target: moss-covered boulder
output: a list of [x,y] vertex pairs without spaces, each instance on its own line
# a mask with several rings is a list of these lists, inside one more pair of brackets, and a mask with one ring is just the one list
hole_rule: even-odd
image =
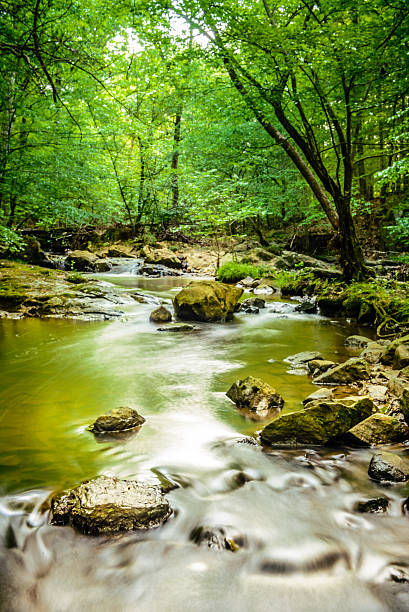
[[101,476],[93,480],[87,481],[65,493],[55,496],[51,503],[51,523],[57,525],[70,525],[86,535],[114,534],[123,531],[146,529],[156,527],[166,521],[171,514],[172,510],[160,487],[130,480],[121,480],[113,477]]
[[238,380],[234,382],[226,394],[228,398],[232,400],[239,408],[245,408],[254,411],[260,411],[264,412],[270,410],[275,410],[282,407],[284,403],[283,399],[276,391],[273,387],[261,379],[250,376],[242,380]]
[[370,379],[370,371],[368,363],[364,359],[356,358],[351,358],[345,362],[327,370],[327,371],[314,378],[314,382],[320,384],[349,384],[357,381]]
[[71,270],[81,271],[88,272],[93,272],[95,269],[95,265],[98,260],[98,258],[95,254],[88,251],[75,250],[70,253],[69,254],[66,259],[65,262],[66,269]]
[[400,370],[409,365],[409,345],[404,344],[400,344],[396,349],[394,354],[393,365],[393,369]]
[[97,434],[101,433],[125,431],[139,427],[145,422],[145,418],[139,414],[136,410],[128,407],[120,407],[111,410],[105,414],[98,417],[90,428],[92,432]]
[[359,423],[349,430],[342,439],[348,444],[359,446],[375,446],[381,444],[386,444],[400,442],[409,438],[409,428],[399,420],[393,416],[379,413],[375,413]]
[[165,306],[161,305],[150,313],[150,317],[149,318],[151,322],[160,323],[167,323],[171,321],[172,319],[172,315],[171,313]]
[[407,423],[409,423],[409,384],[407,384],[403,386],[400,396],[399,400],[399,404],[400,410],[404,416]]
[[309,402],[305,410],[284,415],[275,420],[263,429],[260,436],[262,444],[269,446],[276,445],[296,446],[309,444],[318,445],[323,445],[337,440],[355,425],[371,415],[374,409],[373,402],[367,397],[353,397],[336,400]]
[[173,302],[176,316],[183,320],[212,322],[230,320],[232,317],[237,303],[243,292],[240,288],[234,287],[214,281],[208,280],[193,281],[176,295]]
[[382,452],[375,454],[370,463],[368,470],[368,474],[371,479],[381,482],[383,481],[402,482],[409,480],[409,457],[403,456],[388,452]]
[[169,268],[180,269],[182,268],[182,261],[173,252],[166,248],[154,248],[147,246],[142,248],[141,254],[147,264],[163,265],[169,267]]
[[393,341],[386,345],[383,351],[381,358],[382,363],[389,365],[393,363],[395,352],[399,345],[409,345],[409,335],[405,335]]

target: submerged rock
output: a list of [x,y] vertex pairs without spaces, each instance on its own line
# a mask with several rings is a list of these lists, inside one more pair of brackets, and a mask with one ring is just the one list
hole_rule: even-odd
[[156,309],[151,312],[149,318],[151,322],[160,323],[166,323],[171,321],[172,319],[172,315],[170,311],[165,307],[162,305]]
[[351,358],[345,362],[334,367],[314,378],[314,382],[320,384],[347,384],[361,380],[367,380],[370,376],[370,371],[368,363],[365,360],[357,358]]
[[285,361],[289,362],[294,365],[306,365],[310,362],[315,360],[319,360],[323,359],[321,353],[317,351],[304,351],[287,357]]
[[219,552],[223,550],[227,550],[234,552],[245,545],[245,537],[227,533],[227,529],[223,527],[200,526],[196,528],[191,532],[190,537],[191,540],[200,546],[204,546],[214,551]]
[[379,413],[375,413],[352,428],[345,434],[344,441],[353,445],[375,446],[381,444],[387,444],[402,441],[409,438],[409,428],[395,417]]
[[251,314],[257,314],[260,308],[265,308],[265,300],[258,298],[249,298],[236,305],[236,312],[243,312]]
[[128,407],[121,407],[113,409],[100,417],[99,416],[90,428],[92,432],[97,434],[100,433],[125,431],[139,427],[145,422],[145,418],[139,414],[136,410]]
[[409,458],[405,456],[400,456],[390,452],[382,452],[375,454],[370,463],[368,470],[368,474],[371,479],[378,481],[384,481],[403,482],[409,480]]
[[378,497],[380,498],[371,499],[364,502],[358,502],[356,506],[356,511],[363,513],[384,513],[388,510],[389,504],[389,500],[384,497]]
[[170,324],[162,325],[163,326],[157,328],[157,331],[164,332],[189,332],[198,329],[192,325],[184,323],[168,323]]
[[283,407],[284,402],[283,398],[277,393],[275,389],[261,379],[250,376],[242,380],[238,380],[234,382],[226,394],[239,408],[245,408],[254,411],[266,411]]
[[321,445],[334,442],[359,422],[370,416],[374,408],[373,403],[368,397],[352,397],[334,400],[309,402],[304,410],[284,415],[275,420],[263,429],[260,436],[262,443],[266,445],[286,445],[295,446],[308,444]]
[[347,346],[359,348],[366,348],[371,342],[372,344],[372,340],[366,337],[358,335],[353,335],[348,337],[345,341],[345,345]]
[[93,480],[87,481],[65,493],[55,496],[51,503],[51,523],[57,525],[69,525],[88,535],[112,534],[132,530],[153,528],[158,526],[168,519],[171,514],[172,510],[167,500],[163,495],[161,487],[129,480],[121,480],[113,477],[101,476]]
[[244,290],[214,281],[204,280],[202,281],[193,281],[176,295],[173,302],[176,316],[183,320],[187,320],[211,322],[228,320],[232,318],[237,303]]

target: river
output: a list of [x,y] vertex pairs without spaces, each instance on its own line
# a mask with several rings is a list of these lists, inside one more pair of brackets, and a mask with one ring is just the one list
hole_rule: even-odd
[[[260,430],[264,423],[247,419],[224,395],[233,381],[251,374],[270,382],[285,399],[284,413],[302,408],[301,401],[316,388],[305,374],[293,370],[285,358],[303,350],[320,350],[326,359],[340,361],[355,354],[343,346],[346,336],[367,331],[345,321],[334,321],[320,316],[294,313],[294,304],[271,299],[259,315],[239,314],[228,324],[197,324],[197,331],[184,334],[158,332],[148,317],[153,305],[134,303],[121,320],[107,322],[31,319],[0,321],[0,539],[0,581],[2,609],[8,612],[120,611],[156,612],[305,611],[365,611],[409,610],[409,591],[399,577],[409,563],[409,523],[399,507],[408,493],[406,486],[382,487],[368,480],[367,467],[373,450],[309,449],[263,451],[261,447],[237,441]],[[46,501],[51,493],[100,474],[157,482],[166,479],[180,486],[167,494],[175,514],[161,529],[111,538],[81,536],[70,528],[49,526]],[[85,429],[99,415],[117,406],[134,406],[147,420],[138,434],[123,441],[98,441]],[[103,276],[123,288],[135,287],[168,301],[188,279],[172,278],[148,279],[125,273]],[[392,501],[387,515],[358,514],[354,509],[357,501],[385,495]],[[237,552],[214,550],[225,535],[237,544]],[[200,530],[209,532],[213,547],[198,543]]]

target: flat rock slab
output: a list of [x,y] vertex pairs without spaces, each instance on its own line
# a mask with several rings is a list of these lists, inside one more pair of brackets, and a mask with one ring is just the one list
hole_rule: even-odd
[[113,477],[101,476],[93,480],[86,481],[70,491],[54,497],[51,503],[51,523],[55,525],[70,525],[86,535],[108,535],[126,531],[152,528],[161,525],[171,515],[172,510],[160,486],[150,485],[129,480],[121,480]]
[[372,400],[367,397],[353,397],[339,400],[321,400],[310,402],[304,410],[284,415],[273,421],[263,429],[260,435],[261,442],[265,445],[302,446],[307,444],[322,445],[335,441],[358,423],[372,414],[374,408]]
[[383,452],[381,453],[377,453],[372,459],[369,466],[368,473],[371,479],[381,482],[383,481],[396,482],[406,482],[409,478],[409,458],[406,456],[402,456],[388,452]]
[[113,409],[97,418],[97,419],[89,429],[95,434],[111,432],[109,433],[127,431],[141,426],[145,422],[145,418],[142,416],[134,409],[126,407],[121,407]]
[[194,330],[197,329],[195,326],[187,324],[181,323],[170,323],[157,328],[157,331],[164,332],[189,332]]
[[311,361],[323,359],[321,353],[316,351],[305,351],[290,356],[285,359],[285,361],[294,364],[306,364]]

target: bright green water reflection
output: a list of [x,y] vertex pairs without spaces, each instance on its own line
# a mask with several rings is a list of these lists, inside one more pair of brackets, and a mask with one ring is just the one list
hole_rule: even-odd
[[[147,319],[153,306],[135,304],[126,321],[91,323],[56,320],[0,320],[0,455],[2,492],[70,485],[103,471],[123,476],[131,476],[159,465],[179,464],[192,473],[205,467],[208,457],[201,449],[222,435],[255,432],[262,425],[244,419],[223,394],[236,378],[250,374],[262,377],[274,386],[286,400],[285,411],[298,409],[303,398],[315,389],[306,376],[296,376],[287,372],[289,366],[282,360],[289,355],[304,350],[320,350],[326,358],[340,360],[349,355],[343,345],[345,337],[357,330],[351,326],[332,323],[319,317],[294,315],[284,318],[266,309],[259,315],[240,315],[231,323],[223,325],[202,325],[197,333],[183,335],[159,333]],[[98,443],[84,428],[100,414],[114,406],[129,405],[137,408],[148,420],[138,435],[123,443]],[[181,279],[143,280],[144,287],[167,298],[173,294]],[[138,279],[119,277],[116,282],[124,286],[140,286]]]

